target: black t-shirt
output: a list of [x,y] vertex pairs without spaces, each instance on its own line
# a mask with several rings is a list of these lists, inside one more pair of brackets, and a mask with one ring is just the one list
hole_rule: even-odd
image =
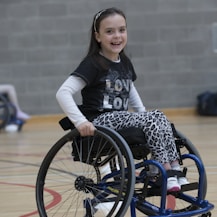
[[82,97],[82,105],[80,108],[84,114],[88,117],[92,117],[104,112],[111,111],[127,110],[128,108],[129,95],[131,83],[136,79],[136,75],[132,64],[130,60],[125,58],[125,60],[120,59],[120,62],[113,62],[100,55],[93,57],[86,57],[72,74],[77,76],[83,79],[87,84],[85,88],[81,91]]

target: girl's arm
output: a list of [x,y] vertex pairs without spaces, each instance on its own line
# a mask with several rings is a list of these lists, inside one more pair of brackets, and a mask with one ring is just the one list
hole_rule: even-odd
[[145,112],[146,110],[145,106],[144,106],[142,101],[134,85],[134,82],[133,84],[132,82],[130,91],[129,96],[129,103],[131,107],[132,107],[134,111],[139,112]]
[[65,81],[60,87],[56,94],[56,98],[60,106],[64,112],[76,127],[77,127],[81,124],[88,121],[84,115],[81,112],[75,102],[73,95],[85,87],[86,84],[85,81],[78,77],[73,75],[69,77]]

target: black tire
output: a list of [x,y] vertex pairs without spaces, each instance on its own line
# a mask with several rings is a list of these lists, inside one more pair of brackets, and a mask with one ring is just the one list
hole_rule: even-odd
[[10,113],[9,106],[6,99],[5,98],[5,97],[0,94],[0,129],[4,128],[9,121],[10,117]]
[[[199,189],[198,191],[199,175],[200,169],[193,159],[189,158],[183,159],[183,163],[182,167],[187,169],[186,177],[191,184],[182,186],[182,190],[184,194],[188,194],[191,197],[196,199],[198,196]],[[192,200],[187,201],[182,193],[171,196],[166,197],[167,204],[171,203],[171,199],[174,207],[173,208],[174,217],[177,213],[181,213],[190,212],[201,208]],[[162,195],[160,194],[160,190],[152,189],[154,190],[149,189],[150,195],[147,195],[146,202],[140,200],[137,206],[138,212],[142,212],[147,216],[151,215],[155,216],[159,216],[158,212],[153,212],[152,210],[145,208],[144,204],[147,202],[157,206],[160,206]],[[197,157],[201,162],[202,166],[203,165],[201,157],[198,151],[191,141],[184,136],[180,131],[176,131],[176,142],[180,148],[181,155],[190,154]],[[204,170],[204,179],[203,188],[199,190],[202,191],[201,196],[201,200],[205,199],[206,194],[207,190],[207,180],[206,173]],[[142,192],[139,189],[138,192]],[[141,185],[140,183],[137,185]],[[190,202],[188,201],[192,201],[192,203]],[[137,186],[134,187],[137,188]],[[173,216],[173,214],[170,215]]]
[[[113,216],[121,217],[124,216],[130,204],[133,193],[135,181],[133,160],[132,155],[126,143],[115,131],[112,139],[107,132],[113,133],[109,129],[98,127],[93,137],[80,137],[77,130],[73,130],[64,136],[49,150],[42,163],[39,170],[36,183],[36,200],[39,213],[41,217],[60,216],[69,216],[78,217],[104,216],[108,217]],[[103,175],[102,169],[116,158],[119,163],[119,170],[114,172],[110,171]],[[114,137],[123,142],[119,145],[114,141]],[[57,199],[52,198],[49,194],[49,192],[53,193]],[[126,167],[132,169],[126,172]]]
[[[180,138],[185,140],[186,141],[184,147],[181,148],[181,152],[182,156],[184,154],[192,154],[198,157],[202,163],[203,165],[203,161],[199,152],[193,143],[187,138],[179,131],[177,129],[177,136]],[[204,171],[204,179],[203,188],[202,199],[205,199],[207,191],[207,178],[206,171]]]

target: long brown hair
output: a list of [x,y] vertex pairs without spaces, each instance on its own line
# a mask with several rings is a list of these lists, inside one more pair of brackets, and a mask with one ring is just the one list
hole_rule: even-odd
[[[99,53],[101,48],[100,43],[96,40],[95,36],[95,32],[98,32],[99,30],[101,21],[107,17],[115,14],[119,14],[120,15],[126,20],[126,16],[125,16],[124,12],[119,9],[113,7],[111,8],[104,9],[95,14],[93,20],[91,30],[91,36],[90,40],[89,47],[86,57],[90,56],[95,57],[93,56],[98,56]],[[128,58],[125,53],[123,49],[120,54],[120,58],[121,56],[122,60],[124,60],[128,59]]]

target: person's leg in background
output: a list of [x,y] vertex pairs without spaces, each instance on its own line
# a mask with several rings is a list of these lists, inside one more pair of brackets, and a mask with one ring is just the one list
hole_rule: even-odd
[[20,107],[18,100],[16,91],[14,86],[10,84],[0,84],[0,93],[5,94],[6,94],[10,102],[16,107],[17,111],[17,118],[26,121],[24,120],[28,120],[30,117],[27,113],[23,112],[21,108]]

